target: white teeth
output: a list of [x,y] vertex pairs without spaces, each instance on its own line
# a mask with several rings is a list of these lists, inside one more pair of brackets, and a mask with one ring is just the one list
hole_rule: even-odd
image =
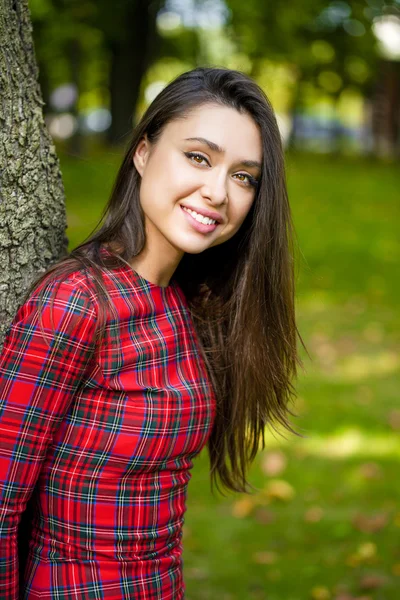
[[202,223],[205,224],[216,224],[216,220],[209,218],[198,213],[188,208],[184,207],[183,208],[183,209],[191,214],[197,221]]

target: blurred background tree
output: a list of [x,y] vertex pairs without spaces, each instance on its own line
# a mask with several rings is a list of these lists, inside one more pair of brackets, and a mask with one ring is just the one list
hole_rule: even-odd
[[180,72],[197,64],[221,64],[246,71],[267,90],[279,114],[282,131],[288,146],[323,151],[368,153],[395,158],[399,153],[400,71],[400,6],[398,0],[332,0],[313,0],[266,3],[261,0],[190,0],[117,1],[111,4],[102,0],[30,0],[41,83],[53,135],[70,139],[70,149],[79,152],[83,135],[101,134],[111,144],[123,144],[133,122],[164,84]]

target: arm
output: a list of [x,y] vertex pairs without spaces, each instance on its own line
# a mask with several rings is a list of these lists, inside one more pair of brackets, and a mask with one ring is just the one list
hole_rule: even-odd
[[[94,330],[96,322],[96,310],[88,292],[71,277],[62,283],[56,294],[57,281],[47,284],[42,317],[43,328],[46,335],[46,342],[40,328],[38,305],[38,288],[18,310],[6,334],[4,345],[0,357],[0,599],[17,600],[18,596],[17,530],[20,519],[38,478],[47,450],[57,426],[63,418],[80,383],[94,351]],[[51,310],[51,299],[55,304]]]

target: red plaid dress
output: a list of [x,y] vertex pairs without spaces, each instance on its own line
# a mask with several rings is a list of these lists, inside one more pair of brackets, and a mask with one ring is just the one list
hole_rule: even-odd
[[[98,308],[93,282],[77,271],[64,280],[57,295],[54,283],[46,285],[44,324],[49,346],[44,341],[38,321],[38,290],[20,307],[7,333],[0,360],[0,598],[4,600],[31,599],[64,600],[183,599],[185,587],[182,575],[181,540],[187,488],[193,459],[206,444],[215,415],[215,397],[205,369],[184,294],[175,281],[164,289],[145,280],[128,266],[104,271],[105,282],[113,303],[113,310],[108,312],[106,336],[95,346],[93,334]],[[33,493],[35,513],[24,587],[19,596],[16,533],[21,514]],[[55,299],[53,314],[56,335],[51,337],[50,300]]]

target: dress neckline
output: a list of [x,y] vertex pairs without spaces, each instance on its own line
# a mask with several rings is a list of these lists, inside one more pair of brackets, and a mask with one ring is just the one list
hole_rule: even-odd
[[[157,290],[163,293],[167,292],[176,288],[176,283],[173,277],[171,278],[170,283],[166,286],[162,286],[154,283],[145,278],[141,275],[127,262],[122,262],[119,268],[124,269],[128,272],[133,273],[134,277],[145,287],[153,290]],[[114,255],[106,246],[102,245],[101,250],[110,255]]]

